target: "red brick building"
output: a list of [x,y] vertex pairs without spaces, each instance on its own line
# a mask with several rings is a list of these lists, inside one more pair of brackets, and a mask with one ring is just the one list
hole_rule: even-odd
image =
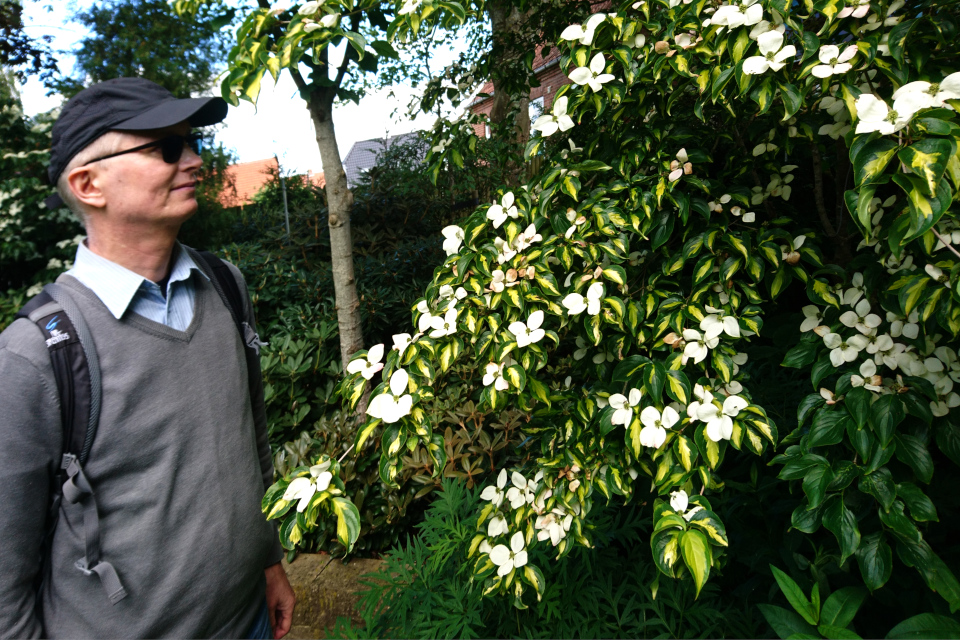
[[[542,57],[542,45],[537,48],[532,67],[541,86],[531,89],[530,96],[530,111],[532,118],[543,113],[549,112],[552,107],[554,96],[562,86],[571,83],[570,79],[559,68],[560,52],[556,46],[551,46],[548,56]],[[493,82],[487,82],[479,92],[489,97],[479,97],[469,106],[472,113],[489,115],[493,105]],[[482,124],[474,124],[474,128],[478,137],[490,137],[489,126]]]
[[[226,188],[220,195],[221,205],[227,208],[236,207],[242,207],[250,203],[255,195],[267,184],[278,171],[279,166],[276,158],[266,159],[231,165],[226,169],[227,178],[233,182],[233,189]],[[325,184],[323,171],[317,172],[307,171],[307,178],[318,187],[323,188]]]

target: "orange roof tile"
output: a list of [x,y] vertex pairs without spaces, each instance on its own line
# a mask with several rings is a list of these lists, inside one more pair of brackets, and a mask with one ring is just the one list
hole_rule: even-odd
[[[221,193],[219,199],[222,206],[229,207],[245,206],[250,203],[255,195],[270,181],[280,167],[275,157],[266,159],[237,164],[228,166],[226,170],[228,179],[233,179],[234,189],[225,188]],[[325,188],[324,171],[314,172],[308,171],[306,177],[312,184],[319,188]]]

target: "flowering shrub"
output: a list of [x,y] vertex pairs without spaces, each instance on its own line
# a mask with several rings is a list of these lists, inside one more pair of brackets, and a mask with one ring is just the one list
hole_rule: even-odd
[[[484,375],[481,403],[490,410],[519,409],[529,417],[523,428],[539,455],[525,467],[501,471],[481,495],[484,503],[470,553],[485,594],[508,594],[522,608],[527,589],[542,595],[545,581],[528,550],[548,544],[561,559],[575,546],[591,546],[590,517],[597,502],[650,502],[652,558],[663,575],[692,579],[698,592],[724,561],[730,542],[710,498],[724,490],[724,458],[762,455],[780,445],[781,480],[799,482],[806,500],[792,516],[792,527],[809,534],[823,526],[836,536],[840,565],[855,557],[866,586],[877,590],[891,577],[892,546],[954,610],[960,606],[960,584],[922,536],[937,511],[921,487],[933,479],[932,444],[960,463],[960,429],[950,420],[960,362],[952,345],[960,328],[959,250],[952,243],[957,226],[951,208],[960,179],[955,110],[960,105],[956,8],[934,3],[753,0],[729,3],[641,0],[621,4],[563,32],[561,66],[574,82],[561,89],[550,113],[539,118],[527,154],[538,153],[547,137],[567,135],[535,180],[504,193],[443,234],[447,256],[413,313],[418,332],[395,337],[395,348],[360,351],[339,389],[352,410],[369,389],[373,400],[355,439],[358,456],[378,432],[381,479],[394,484],[403,450],[421,450],[442,469],[445,450],[424,409],[457,359],[472,361]],[[785,354],[784,366],[810,370],[814,390],[797,408],[799,427],[781,440],[776,426],[751,392],[745,347],[763,331],[765,314],[785,291],[810,299],[799,320],[804,338]],[[263,505],[271,515],[289,509],[296,496],[281,497],[311,470],[303,466],[277,484]],[[306,513],[340,515],[346,541],[356,534],[329,492],[317,492]],[[417,29],[416,11],[426,12],[426,2],[404,12],[394,33]],[[316,521],[283,522],[285,545]],[[446,145],[436,145],[427,160],[435,168],[452,156]],[[559,362],[573,372],[565,381],[550,375]]]

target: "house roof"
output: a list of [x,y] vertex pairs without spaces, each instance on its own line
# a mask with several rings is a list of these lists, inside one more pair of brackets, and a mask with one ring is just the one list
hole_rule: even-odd
[[231,207],[242,206],[249,203],[254,195],[264,186],[279,169],[279,165],[275,157],[259,160],[227,166],[226,172],[228,180],[232,180],[234,184],[235,194],[225,190],[220,196],[220,202],[225,207]]
[[[550,50],[546,57],[542,53],[545,45],[538,45],[535,51],[535,55],[532,65],[535,74],[538,75],[558,62],[561,56],[559,48],[555,45],[551,45]],[[492,98],[494,91],[494,87],[493,82],[488,80],[482,87],[478,95],[470,105],[471,108],[475,107]]]
[[378,157],[382,152],[398,142],[410,142],[418,138],[418,132],[414,132],[382,138],[375,138],[354,143],[343,162],[343,166],[349,186],[353,187],[359,182],[363,172],[375,166]]
[[[280,169],[276,158],[267,158],[228,166],[226,170],[227,178],[233,180],[234,190],[225,189],[220,195],[219,199],[222,206],[231,207],[243,206],[250,203],[255,195],[270,181],[275,173]],[[308,171],[306,177],[316,186],[322,189],[325,185],[324,173]]]

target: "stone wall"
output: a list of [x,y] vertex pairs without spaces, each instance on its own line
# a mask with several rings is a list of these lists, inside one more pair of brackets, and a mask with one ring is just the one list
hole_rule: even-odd
[[378,570],[383,561],[374,559],[353,559],[345,565],[340,558],[327,555],[311,554],[301,554],[291,563],[283,563],[289,579],[297,598],[297,603],[292,627],[287,639],[300,640],[311,638],[324,638],[326,629],[334,625],[338,617],[351,617],[355,622],[359,621],[354,609],[359,597],[358,592],[364,587],[359,583],[363,576]]

